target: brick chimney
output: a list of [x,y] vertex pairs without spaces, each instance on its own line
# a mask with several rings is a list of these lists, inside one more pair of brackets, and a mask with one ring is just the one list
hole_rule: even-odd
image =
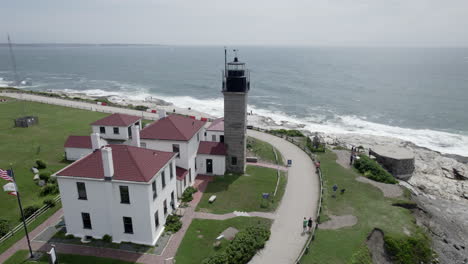
[[135,125],[131,127],[132,133],[132,145],[138,147],[140,147],[140,127],[137,125]]
[[102,144],[101,146],[101,141],[99,133],[92,133],[91,135],[91,139],[92,147],[93,151],[101,148]]
[[104,174],[105,180],[111,180],[114,174],[114,169],[112,153],[112,149],[109,147],[105,147],[101,149],[102,160],[103,164]]

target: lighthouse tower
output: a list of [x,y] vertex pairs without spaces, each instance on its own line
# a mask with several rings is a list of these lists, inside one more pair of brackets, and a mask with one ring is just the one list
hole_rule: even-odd
[[224,131],[225,143],[227,147],[226,164],[226,169],[228,172],[241,173],[245,173],[246,147],[247,105],[247,98],[250,87],[249,71],[245,67],[245,63],[238,61],[237,53],[233,61],[225,64],[225,69],[223,73],[223,85],[222,90],[224,97]]

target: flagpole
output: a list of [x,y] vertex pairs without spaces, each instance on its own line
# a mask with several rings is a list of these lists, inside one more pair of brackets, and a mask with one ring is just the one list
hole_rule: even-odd
[[20,194],[17,186],[14,174],[13,169],[14,168],[10,167],[11,171],[11,174],[13,181],[14,182],[17,196],[18,203],[20,210],[23,224],[26,236],[30,254],[31,259],[32,258],[34,257],[31,246],[29,236],[25,219],[24,215],[20,198]]

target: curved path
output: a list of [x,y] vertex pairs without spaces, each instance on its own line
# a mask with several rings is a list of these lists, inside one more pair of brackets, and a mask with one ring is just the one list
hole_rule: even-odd
[[286,159],[292,159],[292,165],[288,170],[288,180],[285,193],[281,203],[275,214],[276,215],[271,230],[271,236],[264,249],[257,254],[250,262],[254,264],[275,263],[280,263],[285,264],[294,263],[304,246],[307,240],[307,236],[302,234],[302,222],[304,217],[316,219],[316,213],[318,204],[320,184],[318,175],[316,174],[314,165],[307,154],[293,144],[281,138],[271,135],[251,130],[248,130],[248,135],[255,138],[268,142],[281,152],[282,156]]

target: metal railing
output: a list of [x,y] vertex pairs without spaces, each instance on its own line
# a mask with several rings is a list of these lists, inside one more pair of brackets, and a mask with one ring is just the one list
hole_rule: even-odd
[[[322,209],[323,195],[323,177],[321,169],[317,167],[317,173],[319,177],[320,185],[319,200],[316,215],[316,219],[314,228],[310,234],[300,254],[294,263],[299,264],[302,257],[306,254],[308,254],[311,242],[315,240],[315,236],[318,225],[320,221],[320,214]],[[294,140],[294,138],[275,133],[273,133],[268,130],[252,126],[248,128],[254,130],[261,132],[266,133],[282,138],[295,145],[304,151],[309,157],[313,162],[317,161],[316,155],[311,152],[307,147]]]
[[[26,219],[26,225],[29,225],[40,216],[46,212],[51,208],[54,206],[47,204],[46,204],[33,213],[33,214]],[[15,234],[21,230],[23,230],[23,223],[20,223],[12,229],[7,234],[0,238],[0,244],[2,243]],[[53,200],[56,204],[60,202],[60,195],[57,195]],[[56,206],[58,205],[53,205]]]

